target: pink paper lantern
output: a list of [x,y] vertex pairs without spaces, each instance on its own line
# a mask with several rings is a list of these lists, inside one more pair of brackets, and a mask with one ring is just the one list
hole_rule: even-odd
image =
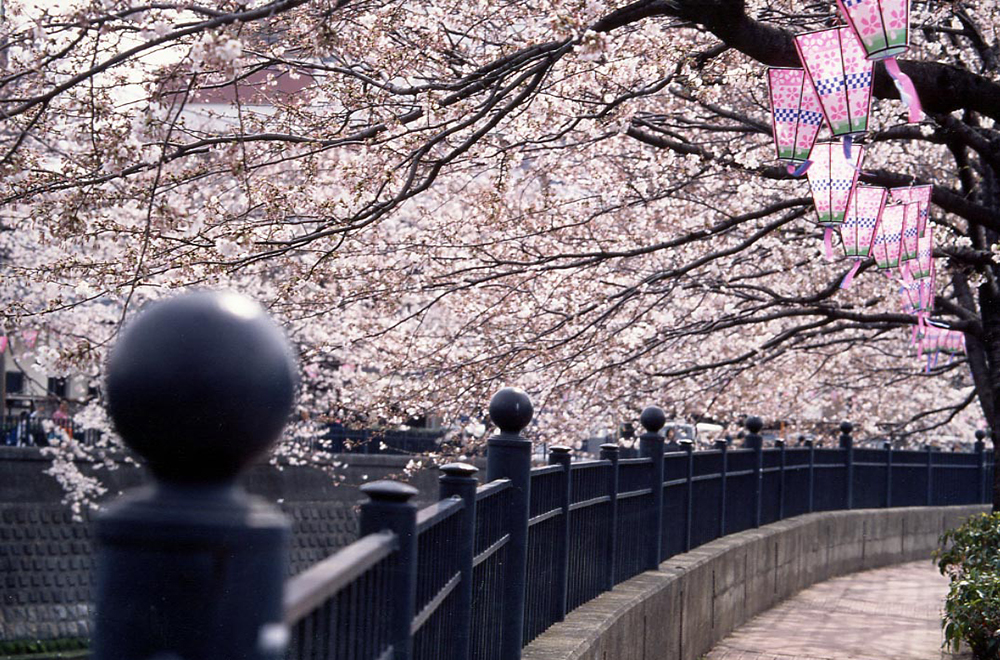
[[905,216],[905,205],[900,203],[886,205],[883,209],[872,248],[872,254],[879,269],[886,270],[897,268],[899,264],[903,223]]
[[913,278],[916,279],[928,278],[932,276],[933,260],[933,234],[932,227],[928,227],[923,236],[918,237],[916,258],[909,264],[909,269]]
[[867,131],[871,97],[873,64],[866,59],[866,54],[858,39],[849,27],[840,27],[797,35],[794,40],[801,60],[819,99],[824,116],[834,136],[849,136],[863,133]]
[[929,218],[929,210],[933,189],[933,185],[923,185],[894,188],[890,189],[890,201],[910,202],[914,202],[918,204],[919,212],[918,227],[919,235],[923,235]]
[[811,155],[812,165],[807,172],[819,224],[825,226],[824,239],[827,260],[832,259],[832,227],[844,222],[852,191],[856,183],[864,156],[864,147],[859,147],[853,151],[851,160],[847,160],[837,143],[819,143],[814,146]]
[[901,269],[906,267],[906,263],[917,258],[918,253],[919,227],[919,205],[916,203],[906,203],[904,219],[902,231],[900,265]]
[[868,59],[879,60],[904,54],[909,48],[909,0],[836,0],[837,4],[852,30],[859,39]]
[[804,163],[809,160],[809,154],[814,144],[823,120],[822,107],[803,69],[793,68],[768,68],[768,81],[772,112],[772,122],[777,158],[792,163]]
[[850,28],[864,50],[866,58],[871,61],[882,60],[909,111],[908,121],[912,123],[922,121],[922,111],[918,95],[911,79],[901,71],[895,58],[909,50],[909,0],[837,0],[838,5]]
[[870,256],[875,235],[887,197],[888,191],[883,187],[856,185],[850,199],[844,223],[839,226],[842,243],[846,257],[856,261],[842,282],[841,288],[848,288],[862,263]]

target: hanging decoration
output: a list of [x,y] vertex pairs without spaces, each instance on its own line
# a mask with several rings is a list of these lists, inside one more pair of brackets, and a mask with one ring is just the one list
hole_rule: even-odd
[[909,49],[909,0],[836,0],[838,5],[848,24],[864,50],[866,58],[870,61],[883,61],[887,72],[893,80],[908,111],[908,122],[913,123],[921,122],[922,110],[918,95],[911,79],[900,70],[896,57]]
[[900,264],[900,276],[907,267],[907,263],[917,258],[918,251],[919,227],[919,204],[914,202],[904,204],[905,208],[904,218],[902,230]]
[[939,352],[943,337],[947,331],[934,323],[929,323],[922,330],[918,345],[918,356],[922,357],[926,357],[926,363],[925,372],[929,372],[937,363],[937,357]]
[[5,352],[8,342],[8,337],[6,336],[0,336],[0,354],[3,354]]
[[852,139],[867,132],[872,91],[873,63],[867,60],[865,51],[854,32],[847,26],[796,35],[795,42],[800,58],[819,99],[824,116],[834,136],[843,138],[843,146],[846,158],[851,161]]
[[929,211],[933,186],[929,184],[924,185],[893,188],[889,191],[891,201],[910,202],[917,203],[919,208],[918,227],[919,235],[923,236],[929,217]]
[[768,82],[772,113],[772,123],[775,146],[778,159],[787,162],[787,171],[794,176],[800,176],[807,170],[811,163],[809,156],[823,121],[823,115],[819,100],[803,69],[797,68],[768,68]]
[[840,227],[840,235],[846,258],[854,259],[854,264],[840,285],[844,289],[849,288],[860,266],[870,256],[875,233],[889,192],[884,187],[857,185],[850,198],[844,222]]
[[825,252],[827,260],[833,260],[832,239],[832,228],[844,222],[852,191],[855,186],[864,156],[864,147],[856,148],[849,161],[834,143],[820,143],[815,145],[811,153],[813,164],[808,170],[807,175],[812,192],[819,224],[825,226],[824,237]]
[[901,250],[901,239],[903,223],[905,215],[905,205],[901,203],[895,203],[884,206],[879,224],[876,230],[872,248],[872,255],[875,259],[877,267],[881,270],[889,270],[898,268]]

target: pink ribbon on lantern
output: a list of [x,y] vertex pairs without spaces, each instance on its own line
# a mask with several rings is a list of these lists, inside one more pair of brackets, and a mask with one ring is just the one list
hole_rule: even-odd
[[902,72],[895,57],[891,57],[884,60],[885,67],[899,92],[902,100],[906,105],[909,112],[908,121],[911,123],[917,123],[921,121],[923,117],[922,107],[914,85],[912,81],[908,75]]
[[850,270],[846,275],[840,285],[840,289],[846,289],[850,287],[852,283],[854,278],[858,271],[862,263],[862,260],[855,260],[854,264]]
[[0,336],[0,354],[4,353],[8,343],[8,338],[5,336]]
[[833,231],[831,226],[827,225],[824,230],[824,243],[825,259],[828,261],[834,261],[832,239]]

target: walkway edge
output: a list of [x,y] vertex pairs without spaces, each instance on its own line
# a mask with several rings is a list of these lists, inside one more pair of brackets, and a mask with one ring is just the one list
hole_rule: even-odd
[[742,623],[812,584],[845,574],[930,557],[940,534],[970,515],[990,509],[983,505],[855,510],[808,514],[724,537],[664,561],[657,571],[646,571],[569,613],[565,621],[552,626],[524,649],[522,660],[696,660]]

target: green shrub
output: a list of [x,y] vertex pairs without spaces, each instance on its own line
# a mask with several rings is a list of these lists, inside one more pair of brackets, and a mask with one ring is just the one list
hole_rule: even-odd
[[934,554],[939,570],[952,581],[946,603],[943,624],[946,644],[956,650],[963,639],[979,660],[998,660],[1000,656],[1000,513],[974,515],[962,525],[943,534],[939,541],[941,547]]

